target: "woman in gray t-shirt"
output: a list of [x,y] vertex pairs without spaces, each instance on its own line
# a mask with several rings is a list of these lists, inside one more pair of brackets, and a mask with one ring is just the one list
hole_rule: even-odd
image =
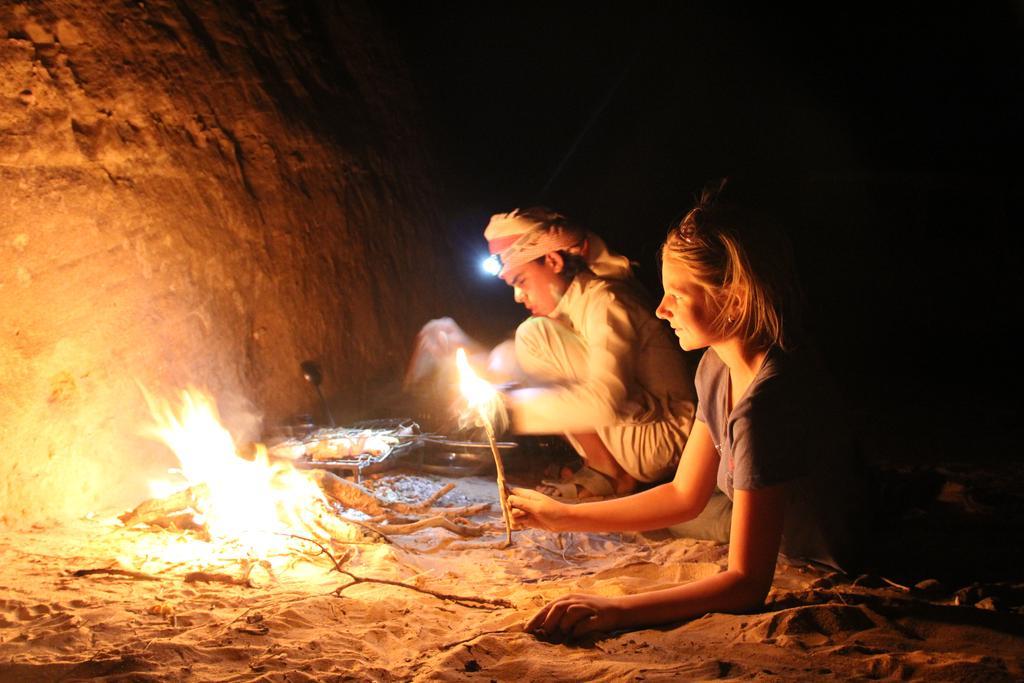
[[720,201],[724,183],[703,194],[697,206],[670,232],[662,248],[662,277],[665,293],[656,313],[671,324],[684,350],[707,348],[697,375],[698,415],[673,481],[625,498],[568,506],[526,489],[516,489],[510,498],[517,524],[556,530],[614,531],[659,529],[698,517],[718,487],[730,498],[728,568],[720,574],[672,588],[619,597],[570,595],[547,604],[526,626],[539,636],[569,636],[683,620],[713,611],[742,612],[760,609],[770,588],[779,550],[839,566],[856,555],[861,483],[849,434],[843,425],[839,405],[824,375],[799,347],[799,295],[788,241],[759,216]]

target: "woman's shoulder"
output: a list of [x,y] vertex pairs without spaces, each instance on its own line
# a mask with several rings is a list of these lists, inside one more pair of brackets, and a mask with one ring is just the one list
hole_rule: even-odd
[[704,352],[699,362],[696,373],[695,382],[699,396],[707,394],[701,390],[709,390],[715,385],[726,377],[728,373],[728,368],[713,349],[708,347]]

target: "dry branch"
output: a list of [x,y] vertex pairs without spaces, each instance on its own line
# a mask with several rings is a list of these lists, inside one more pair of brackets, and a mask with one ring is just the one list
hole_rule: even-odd
[[474,537],[482,535],[486,529],[486,525],[477,525],[468,523],[462,524],[456,523],[444,516],[438,516],[404,524],[392,524],[381,526],[367,523],[366,526],[383,535],[398,535],[409,534],[424,528],[444,528],[461,536]]
[[413,507],[418,510],[425,510],[434,506],[437,501],[449,492],[454,489],[455,484],[450,482],[437,491],[426,499]]
[[208,583],[212,582],[233,585],[248,586],[250,585],[247,577],[240,577],[234,576],[224,573],[219,573],[200,571],[188,572],[183,579],[185,583],[198,583],[196,582]]
[[372,492],[360,485],[346,480],[325,470],[315,469],[310,471],[310,475],[327,496],[347,508],[359,510],[371,516],[382,514],[385,508]]
[[75,577],[80,577],[94,575],[108,575],[128,577],[136,580],[153,581],[163,581],[167,578],[141,572],[116,568],[91,568],[89,569],[81,569],[73,571],[71,575]]
[[510,601],[499,598],[485,598],[474,596],[465,596],[455,595],[418,587],[407,583],[385,579],[380,579],[357,576],[346,570],[338,570],[353,580],[349,583],[334,590],[334,594],[340,597],[342,592],[352,586],[362,583],[373,583],[401,587],[444,600],[451,601],[468,607],[479,608],[486,606],[513,608],[514,606]]
[[172,517],[190,509],[196,510],[200,500],[209,495],[209,490],[206,484],[199,484],[159,499],[151,499],[144,501],[131,511],[120,515],[119,518],[127,528],[136,524],[146,524]]
[[508,494],[502,458],[496,446],[494,429],[490,421],[482,410],[480,413],[494,460],[496,468],[496,475],[499,498],[506,534],[505,548],[512,544],[512,517],[510,505],[508,501]]
[[334,590],[334,594],[340,597],[342,592],[351,586],[362,583],[373,583],[400,587],[436,597],[443,600],[449,600],[468,607],[479,608],[484,605],[513,608],[514,606],[510,601],[498,598],[492,599],[473,596],[462,596],[444,593],[419,587],[399,581],[362,577],[342,568],[342,563],[349,558],[348,552],[339,560],[323,545],[316,540],[292,534],[284,535],[313,544],[332,561],[334,570],[350,578],[351,582]]

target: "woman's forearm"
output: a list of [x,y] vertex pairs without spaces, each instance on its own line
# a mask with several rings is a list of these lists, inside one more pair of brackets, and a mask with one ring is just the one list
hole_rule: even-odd
[[662,590],[622,597],[617,599],[622,627],[650,625],[690,618],[710,612],[745,612],[761,608],[772,584],[782,535],[787,488],[784,484],[757,490],[736,490],[731,523],[731,541],[729,551],[729,567],[725,572],[691,583]]
[[603,501],[566,506],[564,518],[559,522],[559,531],[643,531],[664,528],[696,517],[708,500],[696,500],[696,496],[686,493],[670,482],[630,496]]
[[633,628],[667,623],[696,617],[711,612],[742,613],[758,609],[763,606],[767,591],[765,582],[733,571],[726,571],[719,574],[687,584],[660,590],[624,596],[617,599],[621,611],[617,625],[621,628]]

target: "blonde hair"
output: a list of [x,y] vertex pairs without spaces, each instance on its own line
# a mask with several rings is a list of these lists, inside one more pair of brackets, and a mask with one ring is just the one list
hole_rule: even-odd
[[758,350],[774,346],[789,350],[797,344],[800,333],[801,294],[797,280],[791,246],[785,235],[761,215],[722,200],[727,181],[723,180],[703,190],[695,207],[677,224],[670,229],[660,253],[662,259],[684,265],[705,289],[706,295],[721,307],[712,324],[713,331],[724,337],[738,337]]

